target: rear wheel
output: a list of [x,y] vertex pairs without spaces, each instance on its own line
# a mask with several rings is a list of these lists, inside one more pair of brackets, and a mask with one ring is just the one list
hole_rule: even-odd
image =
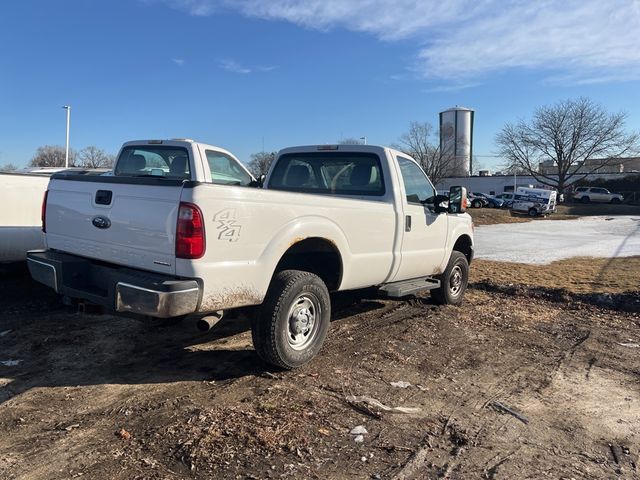
[[301,366],[313,359],[320,350],[327,333],[330,321],[330,297],[325,284],[319,277],[311,273],[297,270],[286,270],[277,273],[273,278],[260,312],[253,320],[252,335],[254,346],[259,356],[266,362],[282,368],[289,369]]
[[478,200],[474,200],[471,205],[473,209],[474,208],[481,208],[482,206],[482,202]]
[[466,257],[463,253],[453,250],[444,273],[439,278],[441,285],[440,287],[431,291],[431,297],[436,304],[443,304],[458,305],[462,303],[464,294],[467,288],[469,271],[469,265]]

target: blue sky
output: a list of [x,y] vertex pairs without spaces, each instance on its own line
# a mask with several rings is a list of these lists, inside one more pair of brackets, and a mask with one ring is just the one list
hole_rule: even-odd
[[[228,148],[244,161],[263,148],[270,151],[297,144],[336,142],[342,138],[367,136],[369,143],[388,144],[396,142],[412,121],[438,123],[438,112],[456,104],[476,109],[474,154],[493,155],[495,135],[505,123],[529,117],[537,106],[585,95],[612,111],[627,111],[629,129],[640,130],[640,0],[540,0],[535,2],[483,0],[416,1],[404,0],[7,0],[0,8],[0,164],[26,165],[39,145],[65,143],[65,104],[71,105],[71,147],[77,149],[93,144],[114,154],[123,141],[141,138],[189,137]],[[479,157],[482,166],[494,169],[498,159]]]

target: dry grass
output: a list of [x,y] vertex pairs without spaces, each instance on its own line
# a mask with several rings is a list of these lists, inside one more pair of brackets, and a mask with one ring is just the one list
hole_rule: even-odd
[[488,225],[506,223],[519,223],[531,221],[554,220],[562,220],[573,219],[584,216],[625,215],[640,215],[640,206],[634,205],[592,204],[563,204],[558,206],[557,212],[546,217],[538,217],[533,219],[524,215],[520,215],[512,216],[508,209],[483,208],[479,209],[474,208],[467,210],[474,220],[475,225]]
[[546,265],[535,265],[477,260],[472,263],[470,278],[470,282],[490,281],[502,284],[518,284],[551,288],[562,288],[577,293],[593,293],[600,292],[613,293],[636,292],[640,289],[640,256],[622,258],[572,258],[559,261]]
[[483,208],[478,209],[473,208],[466,211],[472,216],[475,226],[509,223],[519,223],[531,221],[531,219],[525,216],[511,216],[509,209]]

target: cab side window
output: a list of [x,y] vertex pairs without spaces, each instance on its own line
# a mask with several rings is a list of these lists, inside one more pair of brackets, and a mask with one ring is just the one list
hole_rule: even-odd
[[402,157],[397,158],[399,164],[406,194],[407,202],[411,204],[428,205],[433,206],[434,200],[436,193],[434,188],[422,170],[412,161]]
[[251,176],[243,169],[239,166],[236,160],[221,152],[206,150],[207,161],[211,172],[212,183],[224,185],[235,185],[246,186],[250,184],[252,180]]

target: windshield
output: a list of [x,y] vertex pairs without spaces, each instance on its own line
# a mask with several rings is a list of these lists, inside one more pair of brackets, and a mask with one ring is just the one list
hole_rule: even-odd
[[173,179],[179,178],[190,179],[190,172],[188,152],[185,148],[177,147],[151,145],[145,146],[141,145],[139,146],[130,146],[123,148],[117,161],[114,175],[119,176],[165,177]]

